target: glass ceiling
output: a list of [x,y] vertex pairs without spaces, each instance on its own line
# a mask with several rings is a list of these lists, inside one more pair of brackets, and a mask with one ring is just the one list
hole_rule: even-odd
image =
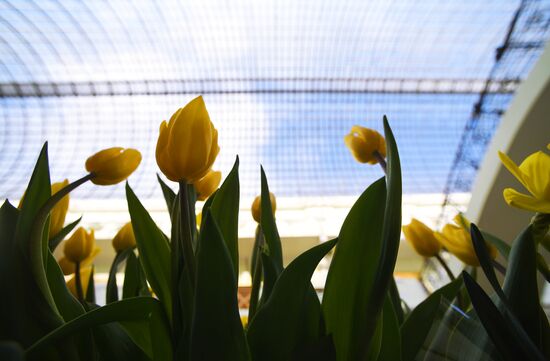
[[[259,193],[259,165],[263,164],[275,194],[291,197],[357,195],[366,185],[382,175],[380,169],[355,163],[342,139],[354,123],[382,130],[382,114],[388,115],[401,151],[405,193],[439,193],[468,192],[486,145],[515,90],[538,57],[550,33],[550,1],[333,1],[73,1],[4,1],[0,3],[0,196],[18,199],[23,192],[42,143],[48,139],[53,180],[81,178],[87,156],[102,148],[113,146],[135,147],[143,153],[143,163],[129,181],[141,198],[158,198],[162,196],[156,181],[155,147],[159,123],[194,97],[203,93],[212,120],[219,131],[220,154],[214,168],[228,173],[238,153],[240,160],[242,194],[249,197]],[[123,185],[104,187],[87,185],[73,193],[75,198],[124,198]]]

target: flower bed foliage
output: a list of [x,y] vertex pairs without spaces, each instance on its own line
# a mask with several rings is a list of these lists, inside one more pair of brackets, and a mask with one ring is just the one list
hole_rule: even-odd
[[[111,148],[99,152],[86,160],[87,175],[74,182],[50,183],[47,143],[43,147],[19,208],[6,200],[0,210],[0,352],[1,360],[379,360],[547,360],[550,356],[550,327],[539,301],[537,270],[549,280],[548,268],[537,250],[540,245],[549,249],[548,229],[550,222],[550,156],[540,151],[529,157],[518,167],[502,153],[503,164],[524,184],[531,197],[510,189],[503,191],[508,204],[539,212],[511,246],[471,224],[462,216],[436,233],[416,219],[403,229],[406,237],[421,255],[440,259],[451,280],[411,311],[400,298],[393,275],[401,234],[401,173],[398,149],[388,121],[384,118],[384,136],[375,131],[357,126],[344,139],[353,156],[361,163],[380,164],[385,175],[365,189],[350,210],[337,238],[313,247],[284,267],[282,259],[282,247],[275,220],[275,197],[269,190],[266,174],[261,168],[261,193],[251,208],[258,225],[252,259],[252,287],[248,322],[243,325],[237,305],[239,177],[239,159],[220,187],[221,173],[210,170],[219,151],[217,131],[211,121],[202,98],[198,97],[161,124],[156,153],[157,163],[166,177],[177,184],[177,193],[159,177],[173,225],[169,236],[160,231],[129,185],[125,186],[131,223],[126,224],[112,240],[116,253],[107,283],[106,306],[99,307],[95,302],[93,260],[98,251],[92,230],[78,229],[64,241],[80,220],[64,226],[70,192],[87,180],[101,186],[123,182],[138,166],[142,155],[134,149]],[[322,300],[309,282],[318,262],[334,249]],[[440,255],[445,250],[458,256],[469,268],[456,277]],[[476,283],[474,269],[479,266],[489,280],[494,293],[490,296]],[[115,276],[121,270],[126,274],[120,295]],[[52,252],[63,243],[64,256],[56,261]],[[205,200],[200,217],[195,216],[195,201]],[[506,267],[494,260],[498,252],[507,260]],[[495,270],[504,274],[503,285],[498,281]],[[67,283],[63,275],[74,275]]]

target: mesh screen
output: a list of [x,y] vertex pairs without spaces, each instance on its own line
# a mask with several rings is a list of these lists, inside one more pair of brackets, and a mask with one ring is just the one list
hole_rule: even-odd
[[[355,123],[381,130],[382,114],[388,115],[401,151],[405,193],[468,192],[488,142],[514,92],[540,54],[549,35],[550,1],[464,1],[460,2],[422,1],[231,1],[64,1],[0,1],[0,196],[14,198],[21,196],[42,143],[49,139],[52,180],[75,179],[83,175],[85,158],[99,149],[116,145],[141,149],[144,162],[129,181],[141,198],[162,197],[154,175],[158,170],[153,156],[160,122],[197,95],[203,94],[212,120],[219,131],[221,152],[214,167],[228,173],[238,153],[241,161],[242,195],[250,196],[259,193],[259,164],[265,167],[272,189],[280,196],[327,196],[356,194],[382,174],[379,168],[356,164],[343,144],[343,137]],[[77,198],[124,198],[123,185],[112,187],[85,186],[75,192]]]

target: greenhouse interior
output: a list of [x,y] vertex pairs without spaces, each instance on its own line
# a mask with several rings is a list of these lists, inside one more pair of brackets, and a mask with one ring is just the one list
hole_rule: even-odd
[[550,0],[435,1],[385,0],[357,1],[155,1],[1,0],[0,5],[0,192],[3,204],[0,217],[0,275],[1,299],[0,360],[550,360],[550,114]]

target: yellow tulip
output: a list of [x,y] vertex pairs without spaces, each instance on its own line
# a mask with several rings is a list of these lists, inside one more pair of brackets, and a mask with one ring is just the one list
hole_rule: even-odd
[[94,232],[92,229],[88,234],[83,227],[79,227],[65,243],[64,248],[64,254],[66,258],[70,261],[74,263],[79,263],[83,261],[87,258],[93,253],[95,246],[95,241]]
[[119,230],[115,236],[112,241],[113,248],[118,252],[122,251],[129,248],[134,248],[136,245],[136,241],[133,229],[131,222],[128,222]]
[[207,199],[218,187],[221,181],[221,177],[222,175],[220,171],[214,171],[210,170],[204,177],[194,183],[194,186],[197,193],[197,200],[203,201]]
[[218,139],[218,133],[211,121],[203,99],[200,95],[173,114],[169,122],[163,121],[160,126],[159,135],[156,148],[156,157],[157,163],[162,172],[172,181],[185,181],[193,183],[204,177],[212,166],[219,152]]
[[[69,205],[69,195],[67,194],[55,205],[50,214],[50,222],[49,237],[50,239],[59,233],[63,227],[68,209]],[[66,178],[63,182],[59,182],[51,184],[51,191],[52,195],[56,193],[63,188],[69,184],[68,180]]]
[[361,163],[375,164],[379,161],[375,155],[376,151],[382,158],[386,158],[386,145],[384,137],[378,132],[374,130],[356,125],[352,127],[350,134],[349,134],[344,137],[345,143],[348,148],[356,160]]
[[[257,196],[254,200],[251,207],[252,216],[256,222],[260,223],[261,219],[261,196]],[[269,195],[273,214],[275,214],[276,208],[276,199],[273,193],[270,192]]]
[[414,218],[413,217],[410,224],[402,227],[406,240],[412,245],[416,252],[425,257],[432,257],[438,254],[441,249],[441,245],[435,237],[432,229],[431,229],[423,223]]
[[[443,227],[442,232],[433,232],[436,238],[447,250],[453,254],[463,262],[472,266],[479,266],[479,262],[473,246],[469,231],[462,226],[457,226],[452,224],[448,224]],[[486,243],[490,257],[493,259],[497,256],[497,250],[493,245]]]
[[[506,188],[503,193],[504,199],[510,206],[541,213],[550,214],[550,155],[539,151],[528,156],[518,167],[508,156],[499,151],[499,157],[504,165],[524,187],[528,190],[531,195],[521,193],[511,188]],[[548,147],[550,150],[550,143]]]
[[99,185],[110,185],[119,183],[127,178],[136,170],[140,163],[142,158],[141,153],[135,149],[130,148],[126,149],[119,147],[105,149],[100,151],[88,158],[85,165],[87,171],[96,175],[92,180],[93,183]]
[[[64,275],[70,275],[75,273],[76,269],[76,264],[68,259],[64,256],[57,261]],[[92,265],[93,261],[97,255],[100,251],[100,247],[94,246],[91,254],[80,263],[81,269]]]
[[[49,239],[56,235],[60,232],[63,227],[68,209],[69,205],[69,195],[67,194],[56,204],[50,213],[50,218]],[[66,178],[64,181],[51,184],[51,193],[52,195],[56,193],[63,188],[69,184],[68,180]],[[18,204],[18,208],[21,209],[25,195],[24,193]]]
[[[80,270],[80,280],[81,278],[83,296],[86,297],[88,287],[90,279],[92,275],[92,267],[87,267]],[[78,298],[78,297],[76,289],[76,278],[74,275],[66,284],[69,290],[73,295],[74,297]]]

